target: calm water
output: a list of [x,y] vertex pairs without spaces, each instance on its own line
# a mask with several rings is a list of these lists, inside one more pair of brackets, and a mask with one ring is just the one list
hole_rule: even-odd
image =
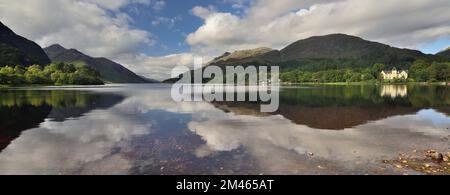
[[259,113],[259,105],[252,103],[221,103],[193,102],[175,103],[170,97],[170,85],[126,85],[97,88],[56,88],[0,89],[0,174],[367,174],[401,174],[409,170],[398,170],[382,163],[383,160],[396,159],[399,153],[432,148],[448,152],[450,129],[450,87],[402,86],[360,86],[294,87],[282,88],[280,108],[276,113]]

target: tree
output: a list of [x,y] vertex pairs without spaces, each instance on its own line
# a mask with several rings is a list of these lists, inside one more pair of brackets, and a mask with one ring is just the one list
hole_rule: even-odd
[[429,75],[427,69],[418,69],[414,71],[414,75],[413,79],[418,82],[425,82],[429,80]]
[[0,74],[0,84],[7,84],[7,78],[5,74],[1,73]]
[[33,65],[29,67],[28,67],[24,75],[25,79],[28,84],[50,84],[52,83],[50,79],[44,73],[40,65]]
[[13,68],[9,66],[5,66],[0,69],[0,73],[4,74],[5,75],[11,75],[15,73],[14,68]]
[[33,65],[29,67],[25,68],[21,66],[15,66],[14,68],[7,66],[0,68],[0,84],[12,85],[33,84],[44,84],[67,85],[97,85],[104,84],[100,78],[100,74],[93,69],[85,65],[80,66],[76,66],[72,64],[58,63],[53,63],[43,68],[38,65]]
[[381,77],[380,78],[380,74],[384,69],[385,71],[386,65],[384,64],[377,63],[376,65],[375,63],[371,69],[371,72],[372,76],[376,79],[380,79]]
[[14,73],[17,75],[23,75],[25,72],[26,71],[24,67],[17,65],[16,65],[14,69]]
[[431,79],[438,81],[447,81],[448,79],[448,72],[447,72],[450,66],[450,63],[445,63],[433,62],[431,66],[428,69],[428,73]]

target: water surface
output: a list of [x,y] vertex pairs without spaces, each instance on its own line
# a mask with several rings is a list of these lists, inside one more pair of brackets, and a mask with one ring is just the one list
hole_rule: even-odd
[[450,119],[450,88],[443,86],[364,85],[346,86],[318,86],[286,87],[281,89],[279,110],[274,113],[259,113],[259,104],[248,102],[173,102],[170,96],[170,85],[117,85],[104,87],[42,88],[0,89],[0,174],[291,174],[391,174],[416,173],[410,170],[399,170],[381,162],[397,158],[398,154],[418,150],[434,149],[442,151],[449,151]]

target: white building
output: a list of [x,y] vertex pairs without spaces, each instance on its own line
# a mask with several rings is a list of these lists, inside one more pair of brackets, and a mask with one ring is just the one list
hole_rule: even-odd
[[408,79],[408,72],[404,70],[400,71],[399,71],[395,68],[394,68],[390,71],[383,71],[382,70],[381,75],[384,80],[388,80],[403,79],[405,80]]

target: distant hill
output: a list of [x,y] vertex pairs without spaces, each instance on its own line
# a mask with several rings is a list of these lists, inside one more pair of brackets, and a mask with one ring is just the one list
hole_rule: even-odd
[[393,66],[402,66],[410,64],[418,59],[425,58],[425,59],[434,57],[431,55],[426,55],[419,51],[407,49],[402,49],[379,43],[365,40],[358,37],[341,34],[330,34],[332,35],[321,36],[317,36],[295,42],[280,51],[281,55],[282,61],[293,61],[302,62],[313,59],[325,59],[330,61],[330,63],[337,63],[335,64],[325,64],[326,68],[330,65],[338,66],[363,67],[371,66],[376,63],[381,63]]
[[[286,70],[295,69],[313,72],[348,68],[353,69],[364,69],[372,66],[377,63],[386,64],[388,69],[395,67],[401,69],[408,69],[413,62],[420,59],[430,62],[435,61],[442,61],[442,57],[432,55],[428,55],[415,50],[395,48],[384,44],[365,40],[358,37],[342,34],[331,34],[329,35],[312,37],[295,42],[280,50],[276,50],[268,48],[260,48],[230,52],[227,52],[209,62],[206,66],[216,65],[221,66],[250,65],[275,65],[280,66],[281,71]],[[172,83],[178,81],[177,77],[163,81],[167,83]]]
[[402,49],[379,43],[365,40],[358,37],[342,34],[330,34],[332,35],[317,36],[306,39],[300,40],[291,44],[279,51],[267,48],[261,48],[249,50],[236,51],[232,53],[226,53],[207,64],[210,65],[231,65],[246,64],[254,62],[258,64],[266,64],[279,65],[283,68],[298,68],[311,71],[315,71],[340,68],[365,68],[371,66],[376,63],[382,63],[391,66],[395,66],[400,68],[404,68],[408,66],[417,59],[422,59],[431,60],[437,58],[432,55],[426,55],[419,51],[407,49]]
[[80,64],[85,64],[91,67],[100,73],[101,76],[105,81],[115,83],[151,83],[155,81],[140,76],[134,73],[123,66],[117,63],[105,58],[97,58],[91,57],[75,49],[67,49],[60,45],[56,44],[48,47],[44,49],[47,54],[53,62],[62,62]]
[[448,48],[436,54],[436,55],[444,58],[450,60],[450,47],[448,47]]
[[160,83],[160,81],[154,79],[148,78],[144,76],[139,76],[146,81],[148,83]]
[[10,66],[19,65],[28,66],[33,64],[46,65],[50,63],[50,60],[46,54],[40,46],[34,42],[16,34],[9,28],[0,22],[0,67],[7,65],[12,65]]

